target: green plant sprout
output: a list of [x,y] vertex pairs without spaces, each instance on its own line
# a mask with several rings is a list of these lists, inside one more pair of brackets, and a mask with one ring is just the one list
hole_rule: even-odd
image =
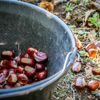
[[75,9],[76,8],[70,5],[72,4],[69,4],[69,1],[66,6],[66,11],[69,12]]
[[100,29],[100,20],[98,23],[99,18],[99,14],[97,12],[92,16],[94,17],[90,17],[89,16],[88,21],[92,23],[90,24],[93,24],[95,27]]

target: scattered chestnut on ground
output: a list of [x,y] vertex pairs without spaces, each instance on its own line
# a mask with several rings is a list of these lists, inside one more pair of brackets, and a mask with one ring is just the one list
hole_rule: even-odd
[[10,51],[3,51],[1,54],[2,57],[6,59],[10,59],[14,57],[14,52]]
[[91,49],[96,49],[96,47],[94,43],[91,43],[86,46],[85,51],[87,52]]
[[87,87],[91,90],[95,90],[99,88],[99,82],[95,80],[91,80],[93,81],[88,82]]
[[76,40],[77,48],[80,49],[82,48],[82,44],[80,40],[76,38]]
[[92,69],[93,74],[98,75],[100,75],[100,67],[97,67]]
[[34,54],[34,58],[36,62],[43,63],[46,61],[47,61],[48,57],[45,53],[41,52],[35,52]]
[[76,88],[81,89],[85,88],[86,84],[85,79],[82,77],[78,77],[75,81],[75,85],[74,83],[75,87],[78,87]]
[[89,49],[88,53],[89,55],[89,57],[94,57],[98,54],[98,50],[96,49]]
[[71,69],[73,72],[78,73],[81,69],[81,63],[79,62],[75,62]]

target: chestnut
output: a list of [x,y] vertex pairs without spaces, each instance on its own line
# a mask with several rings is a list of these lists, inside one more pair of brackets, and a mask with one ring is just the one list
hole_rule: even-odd
[[8,84],[4,86],[3,89],[6,89],[15,88],[11,85]]
[[6,59],[10,59],[14,57],[14,52],[10,51],[3,51],[1,54],[2,57]]
[[21,87],[22,85],[21,84],[17,82],[14,86],[16,88],[17,87]]
[[34,68],[30,66],[25,66],[25,74],[29,77],[33,77],[36,73],[36,72],[35,68]]
[[34,48],[32,47],[31,47],[30,46],[27,50],[27,52],[29,55],[30,56],[32,55],[30,54],[34,54],[33,53],[38,51]]
[[89,55],[89,57],[94,57],[98,54],[98,50],[96,49],[89,49],[88,53]]
[[29,79],[28,78],[25,74],[18,74],[18,82],[23,85],[28,83]]
[[8,65],[9,61],[5,59],[1,61],[0,65],[1,65],[3,69],[7,69],[8,67]]
[[41,52],[35,52],[34,54],[34,58],[36,62],[43,63],[46,61],[47,61],[48,57],[45,53]]
[[78,73],[81,69],[81,63],[79,62],[75,62],[71,69],[73,72]]
[[95,44],[96,47],[99,51],[100,49],[100,41],[97,41]]
[[29,58],[22,58],[21,61],[22,66],[23,65],[27,65],[32,66],[34,65],[34,60],[33,60]]
[[24,73],[24,71],[25,67],[23,65],[19,65],[16,70],[18,73]]
[[3,73],[0,73],[0,84],[2,84],[6,81],[7,75]]
[[23,56],[23,58],[30,58],[28,54],[29,53],[25,53]]
[[16,60],[13,59],[9,61],[8,66],[10,68],[17,68],[17,64]]
[[36,63],[35,66],[36,70],[40,71],[38,70],[44,70],[46,68],[44,64],[38,63]]
[[8,75],[12,74],[16,74],[16,73],[15,69],[9,69],[9,74]]
[[36,75],[36,77],[40,80],[44,80],[42,79],[46,78],[47,74],[47,71],[45,70],[41,71],[39,71]]
[[14,58],[18,64],[22,63],[20,61],[22,57],[23,56],[19,55]]
[[18,81],[17,74],[11,74],[8,78],[8,83],[11,85],[13,85]]
[[95,80],[91,80],[93,81],[88,82],[87,87],[91,90],[95,90],[99,88],[99,82]]
[[2,67],[0,64],[0,69],[1,71]]
[[91,49],[96,49],[96,47],[94,43],[91,43],[87,45],[85,49],[86,52],[87,50],[87,52]]
[[76,40],[77,48],[80,49],[82,48],[82,44],[80,40],[76,38]]
[[97,67],[92,69],[93,74],[98,75],[100,75],[100,67]]
[[4,73],[7,77],[9,72],[8,70],[9,69],[3,69],[2,68],[1,73]]
[[75,81],[75,85],[74,83],[75,87],[76,87],[80,89],[81,89],[85,88],[86,84],[85,79],[82,77],[78,77]]

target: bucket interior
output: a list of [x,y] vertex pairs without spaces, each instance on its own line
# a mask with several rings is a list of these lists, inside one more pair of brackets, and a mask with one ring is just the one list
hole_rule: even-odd
[[[14,51],[15,55],[15,56],[19,54],[21,49],[21,54],[22,56],[25,52],[26,53],[27,48],[32,47],[33,47],[42,52],[45,52],[48,56],[48,60],[46,63],[46,65],[48,73],[47,77],[49,77],[51,76],[62,69],[65,59],[66,55],[73,49],[73,45],[72,40],[70,34],[59,22],[50,16],[49,15],[48,17],[49,13],[45,11],[46,13],[45,15],[44,12],[40,11],[39,10],[35,8],[31,8],[24,5],[17,4],[9,2],[9,3],[1,1],[0,4],[0,54],[2,51],[9,50]],[[2,58],[0,55],[0,60],[2,60]]]

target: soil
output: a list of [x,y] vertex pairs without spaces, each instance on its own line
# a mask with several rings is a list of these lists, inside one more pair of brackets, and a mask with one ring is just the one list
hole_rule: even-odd
[[[100,11],[99,13],[98,8],[95,9],[91,4],[90,2],[91,0],[79,0],[77,1],[79,2],[75,3],[71,1],[76,1],[78,0],[65,0],[67,1],[62,1],[54,6],[54,9],[53,14],[59,17],[65,24],[69,26],[69,27],[75,36],[76,35],[79,40],[80,40],[82,44],[82,48],[78,50],[78,54],[81,51],[85,51],[85,47],[90,43],[95,42],[100,40],[100,38],[99,33],[100,35],[99,29],[93,25],[87,25],[88,23],[88,21],[85,22],[85,20],[86,16],[91,16],[91,18],[96,11],[100,16]],[[66,76],[61,79],[57,85],[57,87],[56,87],[53,95],[52,96],[51,100],[100,100],[99,97],[95,96],[98,94],[99,91],[100,93],[99,89],[93,92],[88,89],[87,86],[83,89],[77,89],[74,85],[75,79],[80,76],[85,78],[86,84],[91,80],[98,80],[100,83],[100,76],[98,75],[92,75],[89,77],[87,77],[87,72],[86,74],[85,68],[87,67],[87,63],[91,61],[93,61],[94,66],[98,66],[97,65],[99,66],[99,63],[97,63],[97,59],[99,58],[100,54],[98,51],[98,55],[95,57],[90,57],[86,55],[86,51],[85,54],[85,55],[80,54],[80,57],[79,62],[81,62],[82,66],[81,71],[78,73],[77,74],[73,72],[70,69],[69,71],[66,75]],[[38,6],[41,1],[31,1],[30,3],[34,4]],[[72,10],[68,11],[66,11],[66,6],[75,7]],[[90,14],[88,12],[87,15],[86,14],[86,12],[92,10],[90,9],[95,10],[95,11]],[[96,2],[100,0],[92,0],[92,1]],[[65,16],[68,15],[67,17]],[[90,35],[91,33],[91,37]],[[92,72],[91,74],[93,74]],[[96,65],[95,64],[96,62]]]

